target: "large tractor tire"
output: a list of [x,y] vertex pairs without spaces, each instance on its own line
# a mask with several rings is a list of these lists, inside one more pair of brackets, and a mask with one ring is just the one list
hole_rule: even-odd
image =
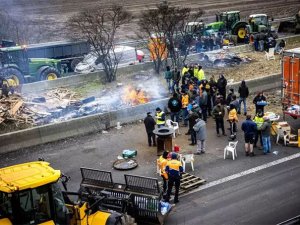
[[16,68],[11,67],[9,68],[3,68],[0,72],[1,76],[5,79],[8,84],[6,84],[10,87],[16,87],[20,85],[24,84],[24,77],[21,71],[20,71]]
[[40,80],[54,80],[61,77],[61,74],[60,73],[56,68],[52,67],[46,67],[45,69],[41,71],[40,76]]
[[237,43],[243,43],[245,41],[246,33],[247,33],[246,29],[247,23],[245,22],[240,22],[235,25],[234,26],[232,30],[233,35],[237,35]]
[[76,59],[73,59],[69,65],[69,72],[74,72],[76,67],[78,63],[82,61],[82,59],[78,58],[74,58]]

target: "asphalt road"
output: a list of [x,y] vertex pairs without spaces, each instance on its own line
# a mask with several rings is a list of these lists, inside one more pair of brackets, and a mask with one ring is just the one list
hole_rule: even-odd
[[[180,203],[175,207],[168,220],[167,225],[186,224],[190,225],[207,224],[275,224],[300,214],[300,159],[298,158],[221,184],[200,191],[189,195],[180,197]],[[55,169],[59,169],[71,177],[69,184],[69,190],[74,191],[78,190],[81,179],[79,168],[84,167],[112,171],[113,181],[124,183],[124,173],[156,178],[161,179],[156,173],[156,148],[148,147],[145,131],[144,124],[139,122],[131,124],[122,124],[122,129],[118,130],[114,128],[108,130],[106,134],[99,133],[67,139],[0,155],[0,168],[11,165],[36,160],[40,157],[44,157]],[[214,121],[210,117],[207,124],[208,137],[206,154],[195,157],[195,171],[191,171],[190,165],[187,166],[187,171],[206,180],[208,184],[232,175],[276,161],[299,153],[299,148],[285,147],[273,144],[271,154],[263,155],[261,150],[255,149],[256,157],[245,157],[244,152],[244,143],[242,131],[238,131],[237,139],[239,142],[237,148],[238,158],[234,161],[229,157],[224,161],[223,156],[223,150],[228,142],[227,137],[216,137]],[[112,164],[121,153],[123,149],[136,149],[138,153],[136,159],[140,165],[135,169],[130,171],[119,171],[112,169]],[[181,145],[181,153],[190,153],[196,150],[195,146],[190,146],[189,136],[184,135],[187,131],[187,127],[180,127],[181,134],[172,143]],[[240,122],[244,120],[244,116],[240,116]],[[299,124],[293,128],[300,128]]]
[[291,218],[300,214],[300,157],[259,171],[236,179],[189,195],[180,199],[180,203],[176,205],[165,224],[179,225],[214,224],[276,224],[285,220]]

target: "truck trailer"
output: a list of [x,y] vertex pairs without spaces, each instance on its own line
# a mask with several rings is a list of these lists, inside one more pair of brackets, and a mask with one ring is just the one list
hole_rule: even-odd
[[300,48],[294,48],[296,49],[287,50],[283,52],[282,63],[282,96],[283,112],[285,115],[289,115],[296,119],[300,117],[300,86],[299,82],[300,74]]
[[82,60],[84,56],[90,52],[90,44],[86,41],[79,41],[75,42],[69,41],[57,41],[55,42],[50,42],[37,44],[33,44],[26,46],[27,52],[29,58],[43,58],[56,59],[60,59],[63,65],[65,65],[64,72],[73,72],[77,64]]

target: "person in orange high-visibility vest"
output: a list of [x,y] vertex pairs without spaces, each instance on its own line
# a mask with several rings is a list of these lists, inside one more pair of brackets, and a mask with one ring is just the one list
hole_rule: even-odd
[[166,168],[166,167],[168,160],[168,156],[169,152],[165,151],[164,151],[162,155],[161,155],[157,161],[158,167],[159,165],[160,174],[163,180],[163,192],[165,193],[167,189],[167,185],[168,175],[165,170]]
[[179,198],[179,194],[180,180],[182,176],[183,170],[183,168],[181,163],[178,159],[177,161],[177,154],[173,152],[171,155],[171,160],[167,162],[166,169],[166,171],[168,175],[168,187],[167,194],[165,199],[168,203],[169,202],[172,189],[175,183],[175,190],[174,203],[178,203],[179,201],[178,196]]
[[187,107],[189,103],[189,97],[187,93],[185,92],[187,91],[182,91],[182,100],[181,98],[182,106],[182,115],[184,123],[184,126],[187,126],[188,120],[188,114]]

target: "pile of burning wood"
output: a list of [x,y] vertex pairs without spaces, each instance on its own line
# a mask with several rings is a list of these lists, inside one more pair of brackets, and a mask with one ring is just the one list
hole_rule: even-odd
[[0,99],[0,124],[3,125],[13,124],[18,127],[25,124],[29,126],[37,125],[38,121],[46,117],[51,116],[51,111],[60,108],[64,108],[71,104],[75,104],[78,102],[79,98],[78,94],[65,88],[60,88],[47,92],[45,96],[35,97],[24,97],[18,94],[14,94],[4,97]]
[[147,93],[143,89],[130,86],[126,86],[121,92],[111,93],[108,94],[99,98],[93,96],[82,99],[78,93],[66,88],[59,88],[51,90],[44,94],[28,96],[21,96],[16,93],[0,99],[0,124],[3,126],[9,125],[18,129],[21,129],[39,125],[65,121],[71,119],[98,113],[104,113],[112,110],[116,110],[130,106],[134,106],[147,103],[150,99]]
[[24,99],[19,95],[18,94],[14,94],[7,97],[1,98],[0,101],[0,124],[5,125],[3,124],[14,123],[16,127],[18,127],[22,124],[34,124],[33,114],[34,114],[30,109],[26,107]]

